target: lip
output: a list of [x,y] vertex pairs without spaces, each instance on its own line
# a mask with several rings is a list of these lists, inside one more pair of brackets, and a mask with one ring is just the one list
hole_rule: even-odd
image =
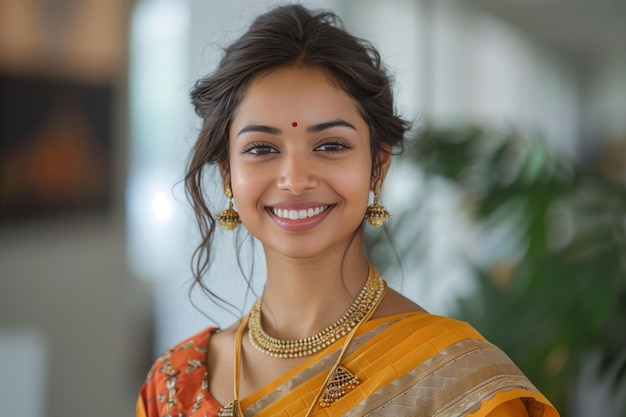
[[[279,203],[268,206],[265,209],[269,216],[274,222],[276,224],[284,230],[294,232],[300,232],[309,230],[315,227],[324,221],[336,205],[333,204],[329,205],[320,203],[308,202],[291,202],[287,203]],[[280,209],[305,210],[312,208],[320,207],[325,205],[327,208],[319,214],[315,216],[302,219],[293,220],[276,216],[271,209],[277,208]]]

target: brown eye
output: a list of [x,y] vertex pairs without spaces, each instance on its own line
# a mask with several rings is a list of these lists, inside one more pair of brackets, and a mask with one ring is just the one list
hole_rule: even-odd
[[253,142],[246,146],[242,151],[242,153],[248,154],[256,156],[260,156],[272,153],[277,153],[278,151],[272,146],[266,143],[260,142]]
[[341,140],[335,139],[337,140],[331,140],[327,142],[322,144],[315,149],[316,151],[320,151],[328,153],[338,153],[346,150],[351,148],[350,144],[345,140]]

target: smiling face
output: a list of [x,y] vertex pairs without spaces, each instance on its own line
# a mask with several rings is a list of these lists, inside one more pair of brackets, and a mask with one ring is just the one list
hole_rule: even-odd
[[[368,202],[369,191],[372,185],[371,172],[371,153],[369,128],[359,113],[354,100],[343,91],[329,82],[325,72],[320,68],[302,67],[276,70],[253,80],[248,87],[232,121],[229,132],[229,172],[223,167],[224,180],[231,183],[236,206],[242,221],[249,231],[263,243],[266,253],[272,251],[291,258],[310,258],[346,248],[362,221]],[[381,171],[384,175],[389,163],[389,156],[385,153]]]

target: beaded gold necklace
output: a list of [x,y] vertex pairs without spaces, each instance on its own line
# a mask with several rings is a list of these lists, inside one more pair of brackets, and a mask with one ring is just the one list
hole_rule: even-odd
[[384,285],[383,281],[376,273],[372,273],[373,268],[370,267],[370,272],[364,286],[345,314],[336,322],[330,325],[320,332],[307,338],[290,340],[281,340],[268,335],[262,327],[261,318],[261,309],[263,297],[259,298],[251,308],[248,326],[248,336],[251,343],[257,350],[269,356],[279,358],[297,358],[317,353],[348,334],[372,309],[377,303],[383,292]]
[[[361,301],[352,303],[351,308],[356,304],[363,305],[357,309],[365,312],[357,322],[349,322],[349,328],[348,332],[334,364],[331,367],[320,389],[306,412],[305,417],[310,417],[317,406],[328,407],[333,403],[360,384],[360,380],[341,364],[348,347],[362,324],[366,322],[372,317],[387,291],[387,286],[374,267],[370,264],[368,278],[364,287],[357,298],[361,297]],[[257,301],[252,310],[242,320],[235,335],[234,358],[234,400],[218,411],[218,417],[239,417],[244,415],[238,398],[239,388],[242,337],[246,327],[251,334],[253,326],[251,319],[257,303],[259,319],[257,329],[263,329],[260,325],[260,307],[261,303]],[[340,325],[332,325],[328,328],[336,328]],[[345,315],[341,318],[346,322]]]

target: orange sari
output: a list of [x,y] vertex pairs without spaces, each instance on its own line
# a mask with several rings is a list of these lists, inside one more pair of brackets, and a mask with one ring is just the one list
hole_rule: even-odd
[[[441,416],[495,417],[502,416],[558,417],[558,413],[503,352],[488,342],[474,329],[466,323],[425,313],[406,313],[369,321],[361,326],[341,363],[361,381],[357,387],[327,408],[316,407],[313,416]],[[207,380],[206,352],[210,336],[216,329],[210,328],[167,351],[157,360],[141,390],[137,406],[137,417],[178,416],[216,417],[221,406],[211,395]],[[253,394],[240,400],[245,416],[303,417],[339,353],[343,340],[339,341]]]

